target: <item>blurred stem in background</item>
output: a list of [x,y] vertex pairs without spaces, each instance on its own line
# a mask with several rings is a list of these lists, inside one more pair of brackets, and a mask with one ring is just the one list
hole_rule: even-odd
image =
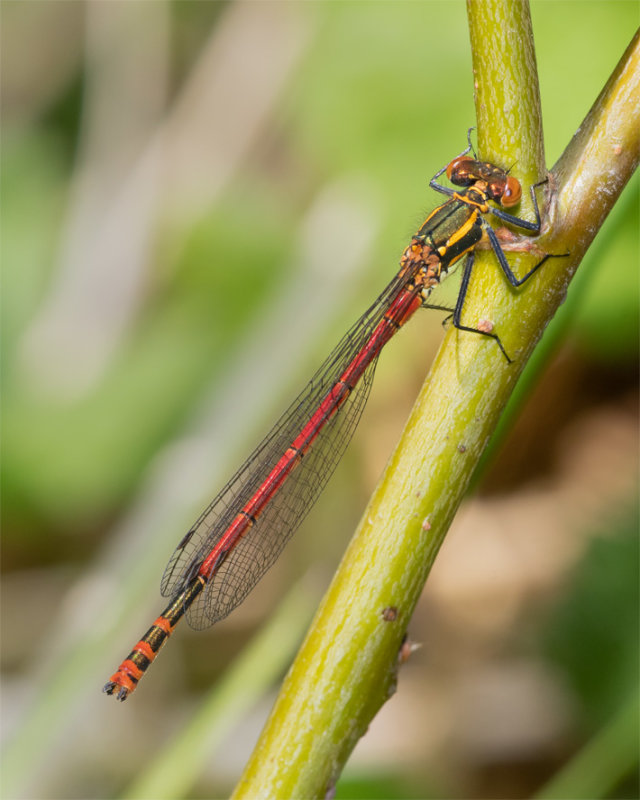
[[201,773],[212,751],[221,744],[240,716],[250,710],[271,687],[288,665],[310,620],[317,597],[308,587],[310,577],[307,573],[290,591],[265,627],[255,637],[239,658],[229,665],[227,672],[199,705],[198,711],[184,727],[146,767],[121,797],[125,800],[142,800],[152,797],[156,800],[186,797],[195,780]]
[[640,692],[637,688],[628,698],[615,717],[596,734],[556,776],[535,795],[536,800],[565,800],[569,798],[607,798],[621,781],[637,769],[640,758],[639,753],[640,739],[638,735],[640,699]]

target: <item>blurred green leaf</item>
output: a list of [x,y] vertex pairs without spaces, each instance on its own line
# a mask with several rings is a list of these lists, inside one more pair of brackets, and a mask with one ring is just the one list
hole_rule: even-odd
[[612,512],[611,524],[591,544],[570,584],[567,594],[556,610],[547,635],[545,648],[552,661],[563,671],[575,694],[581,701],[584,720],[591,728],[607,722],[637,685],[640,665],[640,643],[638,633],[640,625],[640,594],[638,580],[638,568],[640,564],[640,547],[638,532],[640,520],[638,508],[628,511]]

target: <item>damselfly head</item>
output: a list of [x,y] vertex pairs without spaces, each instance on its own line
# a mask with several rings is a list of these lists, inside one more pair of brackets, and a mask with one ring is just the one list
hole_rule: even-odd
[[488,198],[507,208],[514,206],[520,201],[522,192],[520,183],[515,177],[511,176],[504,170],[488,162],[481,161],[462,155],[453,160],[446,169],[447,176],[453,184],[467,187],[482,181],[486,186],[486,190],[482,187],[478,187],[481,191],[485,191]]

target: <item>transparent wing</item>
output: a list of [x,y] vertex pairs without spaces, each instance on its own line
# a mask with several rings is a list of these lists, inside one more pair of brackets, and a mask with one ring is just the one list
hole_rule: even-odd
[[[186,614],[189,624],[196,629],[204,628],[227,616],[246,596],[277,558],[284,546],[306,515],[329,479],[348,444],[363,411],[374,376],[377,356],[369,365],[343,404],[323,428],[298,465],[271,499],[254,524],[234,547]],[[407,280],[405,276],[393,280],[378,299],[351,328],[334,349],[303,391],[283,414],[273,429],[206,509],[177,547],[163,575],[161,590],[164,596],[176,595],[195,574],[203,560],[222,538],[234,518],[260,487],[276,464],[358,352],[362,349]]]

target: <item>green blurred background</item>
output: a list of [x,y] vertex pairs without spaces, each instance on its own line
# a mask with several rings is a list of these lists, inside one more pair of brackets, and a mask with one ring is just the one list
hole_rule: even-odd
[[[394,274],[401,251],[423,217],[440,199],[428,189],[428,179],[466,145],[466,129],[474,123],[472,72],[463,2],[158,3],[2,2],[2,665],[5,798],[104,798],[120,794],[184,725],[299,576],[310,611],[317,603],[394,445],[441,338],[441,314],[423,313],[384,352],[367,412],[338,473],[286,552],[243,606],[211,632],[195,634],[183,625],[132,699],[121,707],[99,690],[162,606],[158,585],[164,564],[183,533],[345,331]],[[422,646],[402,669],[398,691],[357,748],[338,787],[338,797],[529,797],[629,702],[638,669],[638,414],[638,178],[634,176],[575,278],[515,424],[488,459],[475,497],[462,507],[408,632]],[[549,167],[556,161],[623,53],[639,20],[636,2],[578,0],[532,4]],[[188,776],[189,797],[224,797],[235,783],[273,699],[268,695],[228,723],[222,743],[208,752],[205,769]],[[628,772],[606,789],[608,796],[637,797],[637,781]]]

